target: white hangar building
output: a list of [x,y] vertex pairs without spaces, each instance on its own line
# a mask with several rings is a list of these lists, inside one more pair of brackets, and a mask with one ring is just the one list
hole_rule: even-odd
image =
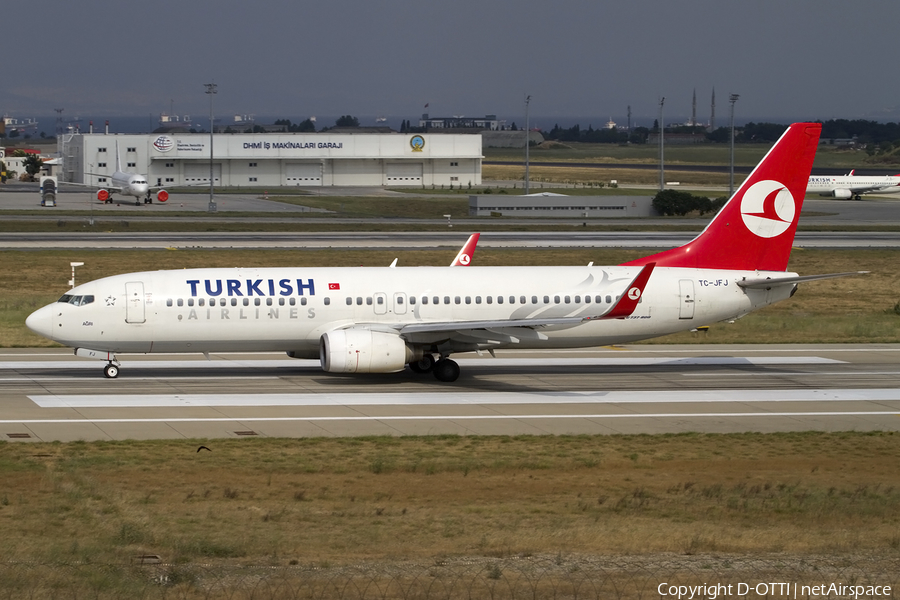
[[[217,134],[213,138],[212,160],[214,185],[227,187],[326,186],[456,186],[480,185],[482,180],[482,142],[480,134],[403,134],[343,133]],[[116,134],[78,133],[60,136],[59,150],[62,161],[60,180],[101,185],[106,182],[90,173],[111,175],[115,171],[117,147],[122,170],[146,175],[150,185],[172,187],[210,183],[210,134]]]

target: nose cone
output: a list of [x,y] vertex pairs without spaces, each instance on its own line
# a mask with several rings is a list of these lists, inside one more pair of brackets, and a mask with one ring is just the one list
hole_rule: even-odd
[[53,317],[54,305],[49,305],[39,309],[28,316],[25,323],[29,329],[38,334],[49,339],[53,339]]

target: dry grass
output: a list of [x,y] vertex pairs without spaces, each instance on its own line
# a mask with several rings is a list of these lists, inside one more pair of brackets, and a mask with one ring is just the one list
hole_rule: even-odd
[[[234,564],[345,563],[364,560],[392,561],[441,556],[504,556],[537,554],[772,553],[897,553],[900,530],[899,434],[798,433],[786,434],[560,437],[471,437],[179,441],[47,444],[0,444],[0,528],[5,531],[0,560],[123,562],[138,554],[159,554],[165,561]],[[197,453],[200,442],[213,449]]]
[[[716,325],[705,335],[685,333],[661,339],[666,343],[733,343],[900,342],[900,316],[893,310],[900,300],[900,250],[794,250],[789,268],[802,274],[871,270],[869,275],[805,283],[793,298],[753,314],[731,325]],[[113,274],[143,270],[245,266],[386,266],[397,256],[401,265],[446,265],[455,249],[422,251],[330,249],[302,250],[150,250],[4,251],[0,256],[7,268],[0,282],[0,344],[6,347],[46,346],[51,343],[25,330],[24,320],[31,311],[58,298],[66,289],[70,260],[87,263],[78,269],[77,281],[87,281]],[[528,264],[535,265],[616,264],[645,255],[647,251],[610,249],[504,249],[478,248],[475,262],[482,266]]]
[[[659,183],[659,170],[629,168],[611,169],[579,167],[576,163],[551,167],[530,165],[529,170],[529,179],[531,183],[531,191],[539,190],[541,182],[561,184],[606,184],[615,179],[619,185],[654,185]],[[666,175],[666,182],[678,181],[681,185],[727,186],[729,181],[728,173],[672,171]],[[524,181],[524,166],[484,165],[482,176],[484,181]]]

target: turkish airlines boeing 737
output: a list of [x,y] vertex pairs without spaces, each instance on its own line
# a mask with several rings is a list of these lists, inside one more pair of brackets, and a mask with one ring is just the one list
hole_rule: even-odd
[[824,196],[842,199],[851,199],[860,200],[862,194],[889,191],[896,192],[900,191],[900,175],[890,176],[857,176],[852,170],[847,176],[810,176],[808,182],[807,193],[814,193]]
[[324,371],[338,373],[381,373],[401,371],[408,365],[415,372],[432,372],[439,381],[455,381],[461,371],[451,354],[502,348],[542,349],[591,347],[650,338],[738,317],[793,295],[798,282],[841,275],[800,276],[785,272],[821,128],[820,124],[798,123],[791,126],[704,231],[687,245],[617,266],[525,267],[411,267],[194,269],[121,274],[83,284],[27,317],[26,326],[41,335],[77,349],[74,354],[108,361],[103,373],[111,379],[119,374],[116,353],[282,351],[295,358],[318,358]]

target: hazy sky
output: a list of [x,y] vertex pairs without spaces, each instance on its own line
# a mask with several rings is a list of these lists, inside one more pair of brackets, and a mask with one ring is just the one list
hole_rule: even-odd
[[861,118],[900,120],[900,70],[896,38],[900,4],[895,0],[644,0],[457,0],[448,3],[423,0],[154,0],[140,3],[117,0],[47,0],[15,6],[19,16],[4,24],[0,45],[7,60],[0,92],[0,111],[18,117],[50,114],[63,107],[66,115],[145,115],[173,111],[201,117],[210,111],[203,83],[218,83],[215,108],[217,115],[381,115],[416,119],[426,110],[433,116],[524,115],[524,94],[532,94],[530,114],[548,116],[610,116],[623,120],[628,104],[636,118],[657,115],[659,98],[664,95],[666,120],[691,116],[691,97],[696,88],[698,121],[708,121],[711,90],[715,88],[717,123],[726,124],[729,93],[741,94],[735,112],[742,120],[784,116],[802,119]]

